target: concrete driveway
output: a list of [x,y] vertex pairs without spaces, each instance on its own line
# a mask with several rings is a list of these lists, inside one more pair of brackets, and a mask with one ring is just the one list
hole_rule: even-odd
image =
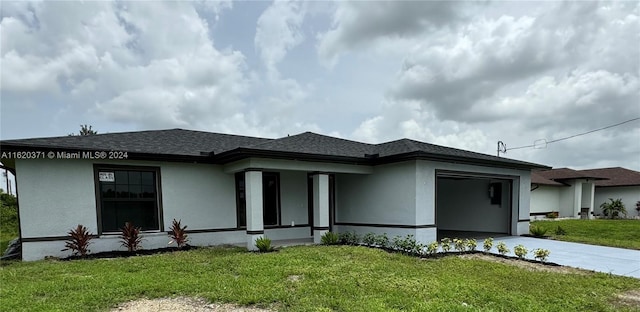
[[[532,251],[537,248],[547,249],[551,252],[547,261],[566,266],[623,276],[627,276],[636,278],[640,278],[640,250],[634,250],[592,245],[528,237],[516,236],[510,236],[506,237],[498,237],[494,238],[494,244],[493,253],[497,253],[495,246],[497,242],[504,241],[510,250],[510,256],[514,256],[513,252],[514,246],[521,244],[527,248],[529,252],[526,258],[534,259]],[[478,240],[478,249],[482,249],[483,240]]]

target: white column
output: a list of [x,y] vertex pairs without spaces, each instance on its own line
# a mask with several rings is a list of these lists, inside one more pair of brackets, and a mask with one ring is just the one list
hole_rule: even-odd
[[329,179],[327,174],[317,174],[313,176],[313,199],[314,207],[313,205],[314,222],[313,226],[314,234],[314,243],[318,244],[321,243],[321,238],[325,233],[329,231]]
[[574,193],[573,208],[574,212],[573,217],[578,216],[576,217],[580,218],[580,215],[582,203],[582,182],[578,181],[576,181],[573,187],[574,187]]
[[263,199],[262,172],[258,171],[246,171],[245,176],[246,202],[247,248],[249,250],[257,250],[255,243],[256,239],[264,236],[263,213]]
[[590,183],[590,199],[589,203],[590,203],[589,207],[590,209],[589,218],[594,218],[593,214],[595,206],[594,203],[595,187],[595,183],[591,182],[593,183]]

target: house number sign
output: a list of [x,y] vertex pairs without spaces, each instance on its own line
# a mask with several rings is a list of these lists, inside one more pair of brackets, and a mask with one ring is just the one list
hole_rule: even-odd
[[102,182],[113,182],[115,181],[115,177],[113,172],[99,172],[99,181]]

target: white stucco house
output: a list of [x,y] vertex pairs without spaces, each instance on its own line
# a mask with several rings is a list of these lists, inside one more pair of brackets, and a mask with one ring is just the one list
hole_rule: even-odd
[[636,216],[636,204],[640,199],[640,172],[618,167],[606,168],[582,170],[576,170],[565,168],[535,171],[532,174],[530,213],[532,219],[544,218],[549,212],[556,212],[561,217],[589,217],[602,214],[600,204],[607,202],[609,198],[622,199],[629,216]]
[[403,139],[380,144],[367,144],[307,132],[277,139],[260,138],[176,129],[78,136],[8,140],[0,142],[3,165],[15,174],[17,183],[22,254],[24,260],[42,259],[46,256],[67,256],[70,252],[62,252],[67,231],[79,224],[86,226],[97,236],[90,248],[92,252],[119,250],[118,231],[127,221],[143,228],[144,236],[143,247],[147,249],[168,246],[167,232],[173,219],[180,219],[187,228],[192,245],[242,244],[253,250],[256,237],[266,236],[274,240],[300,240],[318,242],[326,231],[368,233],[386,233],[390,236],[412,234],[421,242],[431,242],[447,231],[499,233],[518,235],[528,233],[531,169],[550,169],[546,166]]

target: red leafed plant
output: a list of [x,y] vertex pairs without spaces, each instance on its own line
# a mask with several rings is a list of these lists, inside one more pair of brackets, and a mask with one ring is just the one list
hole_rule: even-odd
[[170,229],[169,236],[172,240],[168,243],[170,244],[174,242],[177,244],[178,248],[183,248],[181,247],[185,246],[188,241],[188,235],[187,235],[185,230],[188,226],[181,226],[181,220],[177,221],[176,219],[173,219],[171,228]]
[[122,242],[122,246],[126,247],[129,252],[134,252],[139,249],[141,249],[141,244],[142,238],[140,235],[141,228],[136,228],[133,224],[129,222],[125,222],[125,226],[121,230],[121,234],[119,237]]
[[82,225],[78,224],[76,228],[69,231],[68,233],[69,237],[66,242],[65,245],[66,248],[60,251],[72,250],[72,254],[75,255],[83,256],[87,255],[90,251],[88,247],[91,242],[90,241],[94,238],[92,233],[90,233],[86,227]]

